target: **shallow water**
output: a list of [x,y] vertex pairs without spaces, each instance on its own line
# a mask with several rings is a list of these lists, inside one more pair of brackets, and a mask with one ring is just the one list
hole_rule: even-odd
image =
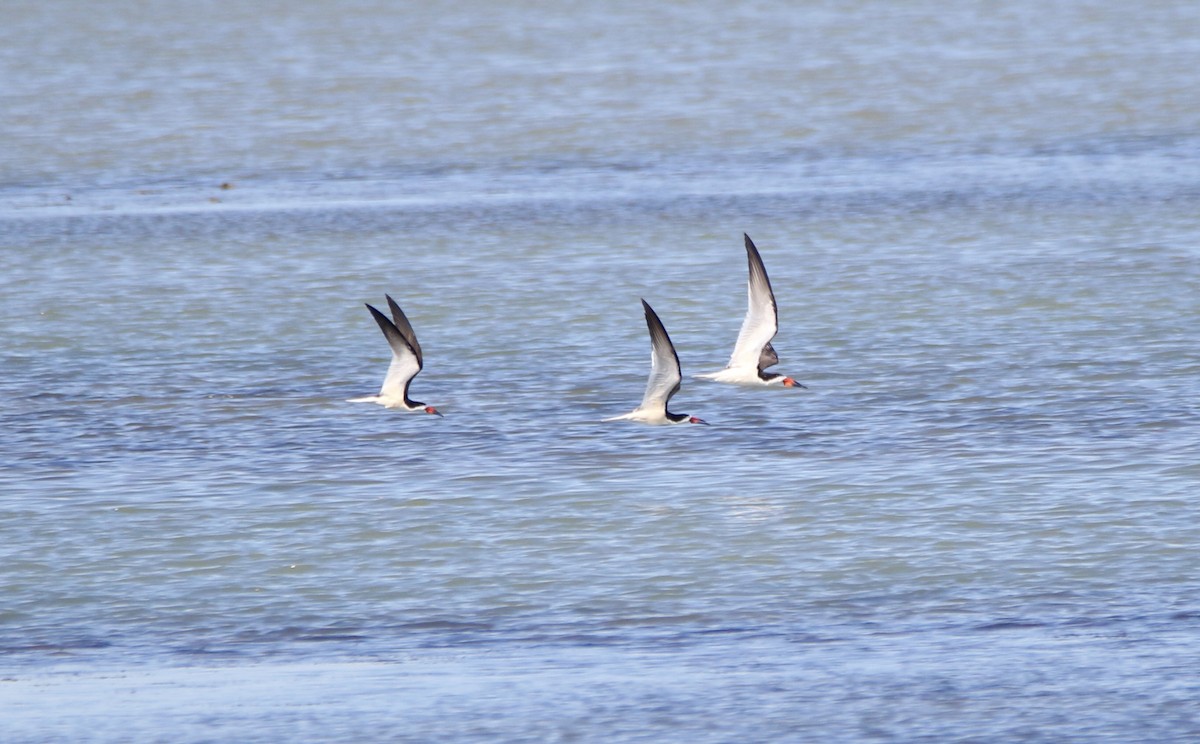
[[[1197,487],[1200,483],[1200,266],[1195,7],[1178,2],[1127,10],[1082,2],[1041,7],[857,3],[806,8],[685,2],[664,7],[472,5],[450,12],[366,2],[243,10],[202,2],[79,14],[69,4],[10,4],[0,11],[0,76],[7,82],[0,154],[0,641],[4,740],[239,739],[511,740],[1190,741],[1200,732]],[[649,366],[639,296],[654,304],[677,345],[685,377],[724,365],[745,309],[743,230],[759,244],[780,304],[779,367],[809,389],[741,389],[687,378],[672,407],[710,420],[710,428],[599,423],[637,405]],[[378,389],[389,351],[361,303],[382,303],[389,292],[406,308],[427,357],[411,393],[447,413],[443,420],[343,402]]]

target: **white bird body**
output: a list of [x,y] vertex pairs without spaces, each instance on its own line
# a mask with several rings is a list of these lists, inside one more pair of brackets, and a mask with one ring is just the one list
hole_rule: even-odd
[[604,421],[626,420],[658,425],[682,423],[707,423],[697,417],[669,412],[666,407],[670,399],[680,388],[682,378],[678,357],[671,341],[660,319],[648,303],[642,300],[647,324],[651,340],[651,371],[641,404],[630,413],[605,419]]
[[366,305],[382,331],[392,351],[392,359],[380,391],[377,395],[354,398],[347,401],[376,403],[390,409],[400,409],[408,411],[418,411],[441,416],[437,409],[407,397],[411,380],[424,368],[421,348],[410,323],[399,306],[390,296],[386,296],[392,315],[390,320],[370,304]]
[[805,387],[792,378],[763,371],[778,363],[779,359],[771,343],[778,330],[778,318],[776,301],[761,257],[749,236],[744,234],[749,269],[748,286],[748,309],[728,364],[725,368],[716,372],[700,374],[696,377],[727,383],[759,386],[774,385]]

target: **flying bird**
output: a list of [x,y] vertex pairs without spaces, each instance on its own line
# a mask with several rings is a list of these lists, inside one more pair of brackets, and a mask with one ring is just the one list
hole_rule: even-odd
[[681,423],[708,424],[702,419],[684,414],[671,413],[667,409],[668,401],[680,388],[682,378],[677,354],[664,326],[652,307],[643,298],[642,303],[651,341],[651,371],[641,405],[630,413],[606,419],[603,421],[628,420],[651,424],[676,424]]
[[764,371],[779,362],[778,356],[771,343],[778,330],[778,315],[775,297],[759,252],[750,237],[744,234],[749,269],[748,286],[748,309],[727,366],[720,371],[701,374],[696,377],[722,382],[749,385],[770,385],[779,384],[786,387],[806,387],[791,377]]
[[411,381],[423,368],[422,350],[411,324],[397,303],[389,296],[385,295],[392,315],[391,320],[370,304],[366,306],[381,329],[392,351],[392,359],[380,391],[377,395],[349,399],[348,402],[374,402],[391,409],[401,409],[409,411],[422,411],[428,414],[443,416],[435,407],[409,399],[408,392]]

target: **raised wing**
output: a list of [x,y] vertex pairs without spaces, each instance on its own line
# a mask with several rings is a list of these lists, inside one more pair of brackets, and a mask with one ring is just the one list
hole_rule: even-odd
[[759,358],[758,367],[759,371],[764,370],[778,363],[779,358],[771,343],[769,341],[763,348]]
[[411,324],[397,303],[389,295],[385,295],[391,312],[394,324],[399,331],[404,336],[416,357],[418,365],[423,366],[423,357],[421,348]]
[[770,344],[778,330],[777,309],[773,291],[759,252],[749,236],[744,234],[749,269],[748,284],[748,309],[728,365],[732,368],[757,368],[761,370],[778,362],[778,358]]
[[392,351],[393,356],[380,392],[380,396],[388,396],[400,399],[407,399],[407,393],[410,382],[422,368],[419,358],[403,334],[392,321],[371,305],[367,304],[368,308],[382,331]]
[[646,389],[640,408],[661,410],[665,412],[668,401],[679,390],[681,382],[681,374],[679,361],[673,345],[662,322],[649,304],[642,300],[652,346],[651,370]]

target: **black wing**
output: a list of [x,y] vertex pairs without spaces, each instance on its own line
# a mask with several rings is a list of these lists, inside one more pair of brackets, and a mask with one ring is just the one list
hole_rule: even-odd
[[398,304],[389,295],[385,295],[390,309],[395,327],[399,330],[406,340],[413,353],[416,357],[419,365],[423,366],[423,357],[421,348],[411,324]]
[[651,370],[642,404],[643,408],[662,406],[664,410],[668,401],[680,389],[681,381],[680,363],[677,354],[664,326],[651,306],[643,298],[642,302],[652,345],[652,361]]

